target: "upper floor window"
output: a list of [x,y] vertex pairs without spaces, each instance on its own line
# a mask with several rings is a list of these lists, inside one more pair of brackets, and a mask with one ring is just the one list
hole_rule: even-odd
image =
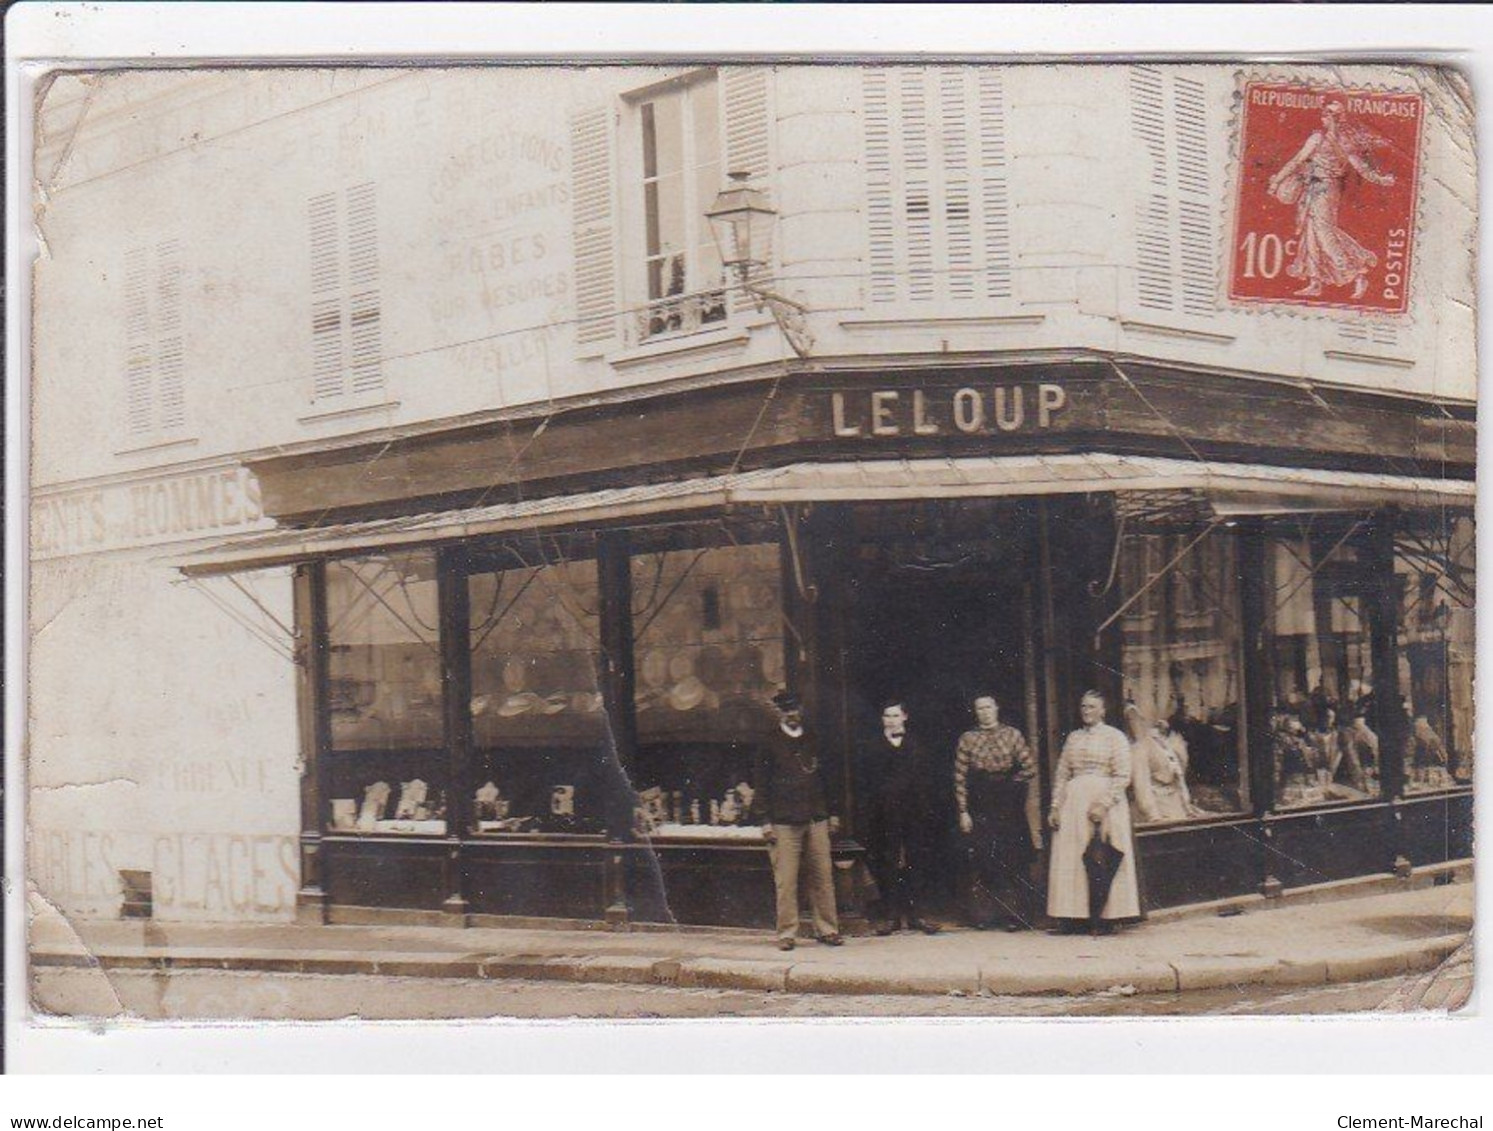
[[647,300],[640,336],[647,337],[726,321],[727,309],[720,260],[704,214],[724,182],[719,82],[714,71],[663,91],[637,104],[641,161]]
[[1145,155],[1148,172],[1137,202],[1134,221],[1135,302],[1148,310],[1207,316],[1214,313],[1217,305],[1216,189],[1210,140],[1211,128],[1207,89],[1201,79],[1171,68],[1133,66],[1129,72],[1131,142]]
[[868,297],[873,304],[987,303],[1011,298],[1013,291],[1005,100],[1001,67],[975,66],[865,68],[861,73],[865,152]]
[[364,183],[339,192],[319,194],[308,201],[311,283],[312,400],[318,402],[355,395],[380,393],[383,388],[380,275],[378,244],[377,196],[374,184]]
[[708,70],[696,69],[623,96],[620,105],[581,106],[570,117],[571,193],[573,212],[577,344],[583,356],[602,356],[620,344],[633,346],[658,336],[723,326],[732,315],[747,316],[754,303],[738,288],[727,287],[705,213],[726,183],[728,172],[748,172],[756,186],[771,190],[771,69],[760,66],[729,66]]
[[185,426],[184,345],[181,244],[173,238],[149,247],[136,247],[126,252],[124,276],[126,344],[125,387],[126,429],[131,441],[147,443],[176,433]]

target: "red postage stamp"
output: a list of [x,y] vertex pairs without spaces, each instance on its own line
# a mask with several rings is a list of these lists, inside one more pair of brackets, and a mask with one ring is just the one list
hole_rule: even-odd
[[1229,297],[1233,301],[1345,308],[1374,313],[1404,313],[1409,302],[1423,102],[1419,93],[1374,91],[1284,82],[1250,82],[1245,85],[1236,206],[1229,274]]

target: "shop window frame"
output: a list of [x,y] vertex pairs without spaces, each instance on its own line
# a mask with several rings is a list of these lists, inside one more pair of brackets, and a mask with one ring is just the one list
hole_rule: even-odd
[[[596,782],[597,810],[593,823],[578,829],[480,829],[475,792],[485,784],[489,770],[477,737],[474,699],[479,692],[470,665],[475,652],[471,642],[474,617],[469,605],[453,627],[453,634],[468,651],[467,668],[456,701],[462,749],[452,755],[462,768],[460,787],[465,804],[473,808],[456,832],[462,839],[485,844],[506,841],[517,843],[576,842],[601,843],[619,836],[614,798],[608,795],[603,777],[606,749],[599,743],[587,772]],[[606,602],[598,542],[589,544],[583,535],[568,540],[562,535],[550,539],[546,549],[546,537],[485,539],[465,545],[451,556],[450,585],[463,589],[469,601],[471,578],[485,574],[523,569],[536,570],[562,563],[589,562],[597,577],[597,640],[594,652],[597,688],[592,693],[605,695],[606,678],[602,605]],[[613,703],[603,705],[601,730],[603,741],[621,728],[617,719],[606,720],[608,712],[616,711]],[[523,755],[532,755],[543,747],[526,747]],[[572,756],[584,757],[584,753],[571,752]]]
[[[791,602],[787,587],[792,584],[783,567],[781,536],[767,530],[733,535],[724,529],[700,526],[685,538],[634,547],[633,562],[650,553],[705,553],[759,547],[770,551],[772,563],[771,574],[779,622],[778,646],[781,650],[781,673],[770,683],[796,688],[797,678],[790,656],[792,630],[786,626]],[[671,819],[660,823],[664,826],[714,825],[709,806],[713,798],[703,793],[691,794],[685,786],[700,788],[691,775],[679,783],[681,790],[665,790],[662,802]],[[719,757],[726,748],[748,749],[746,773],[755,771],[756,747],[776,724],[770,703],[764,700],[757,705],[760,734],[749,730],[727,741],[704,739],[693,740],[697,749],[709,748],[713,757]],[[678,843],[729,844],[760,844],[757,835],[761,820],[750,820],[739,825],[723,820],[718,827],[742,829],[742,834],[690,834],[679,832],[649,832],[649,839],[661,845]],[[649,741],[640,722],[637,726],[635,777],[641,782],[658,769],[645,764],[651,759],[667,761],[667,752],[674,747],[688,747],[692,743],[664,738]],[[702,654],[723,641],[706,642],[708,638],[725,632],[725,623],[710,627],[707,614],[709,586],[700,591]],[[641,630],[633,638],[634,660],[641,665],[645,626],[634,626]],[[691,796],[700,804],[698,820],[687,818]],[[635,722],[644,718],[634,697]],[[660,614],[667,603],[667,598],[652,611]],[[682,803],[683,815],[673,811],[675,803]],[[635,615],[640,612],[636,596],[633,607]],[[750,708],[737,704],[744,714]],[[686,795],[673,799],[674,792]]]
[[[1397,646],[1401,671],[1396,675],[1408,674],[1409,682],[1401,686],[1397,680],[1396,694],[1407,704],[1411,721],[1424,712],[1416,711],[1414,665],[1407,649],[1418,644],[1439,644],[1443,669],[1441,677],[1445,698],[1442,708],[1447,720],[1438,736],[1447,754],[1447,783],[1425,788],[1412,788],[1414,742],[1413,729],[1402,750],[1403,770],[1395,800],[1410,803],[1470,793],[1474,783],[1472,777],[1457,779],[1451,767],[1464,759],[1476,764],[1476,714],[1474,702],[1464,754],[1456,751],[1457,733],[1454,715],[1452,618],[1459,611],[1475,617],[1476,521],[1472,514],[1442,513],[1437,517],[1446,525],[1446,552],[1454,564],[1462,565],[1472,583],[1466,586],[1446,574],[1426,572],[1420,567],[1435,561],[1407,550],[1409,515],[1400,515],[1394,529],[1395,567],[1407,566],[1397,621]],[[1423,614],[1413,621],[1405,614],[1416,612],[1428,598],[1434,602],[1437,592],[1446,597],[1447,622],[1440,627],[1440,641],[1417,640],[1413,637],[1430,629]],[[1458,556],[1453,548],[1456,526],[1463,521],[1470,525],[1465,555]],[[1473,655],[1471,678],[1475,689],[1477,674]],[[1461,558],[1471,557],[1470,566]]]
[[[1134,531],[1122,539],[1120,554],[1131,553],[1130,570],[1140,585],[1152,585],[1121,618],[1123,640],[1138,634],[1148,635],[1160,632],[1184,634],[1205,628],[1230,614],[1238,627],[1232,648],[1226,649],[1236,685],[1233,745],[1237,763],[1238,808],[1231,811],[1201,811],[1187,816],[1147,821],[1136,811],[1134,827],[1138,836],[1256,820],[1260,808],[1254,784],[1253,751],[1246,710],[1250,690],[1246,685],[1243,577],[1239,568],[1241,547],[1237,530],[1218,524],[1165,576],[1155,580],[1168,563],[1199,532],[1195,526],[1163,531]],[[1218,567],[1218,576],[1223,579],[1227,555],[1212,549],[1226,538],[1233,547],[1233,610],[1215,604],[1203,610],[1184,610],[1178,596],[1186,580],[1180,575],[1189,558]],[[1135,744],[1122,713],[1119,719],[1111,721],[1125,733],[1134,757]],[[1189,748],[1189,770],[1197,751]],[[1124,543],[1134,536],[1133,550]],[[1156,648],[1155,643],[1136,646]]]
[[[337,838],[363,842],[424,843],[446,841],[452,834],[456,789],[451,775],[450,742],[447,725],[449,685],[443,650],[446,627],[440,591],[444,572],[441,555],[432,547],[417,546],[385,551],[374,550],[328,558],[317,564],[322,577],[313,594],[320,607],[312,618],[313,646],[321,656],[314,681],[318,806],[315,833],[324,838]],[[429,554],[438,592],[434,642],[428,642],[437,654],[440,690],[437,694],[436,715],[441,720],[438,736],[413,745],[387,748],[338,745],[333,723],[333,662],[335,625],[331,620],[330,573],[333,568],[393,553]],[[402,759],[434,764],[421,771],[420,779],[428,784],[445,783],[444,830],[400,831],[389,829],[337,828],[333,815],[333,783],[342,771],[343,763],[354,763],[360,758],[371,758],[381,763]],[[398,784],[390,782],[396,805]]]
[[[1263,535],[1266,547],[1265,602],[1271,618],[1280,610],[1272,607],[1271,570],[1269,563],[1272,547],[1278,542],[1293,541],[1306,544],[1312,588],[1321,569],[1336,564],[1337,586],[1344,591],[1330,593],[1325,600],[1333,609],[1346,594],[1358,602],[1353,613],[1362,626],[1357,646],[1368,656],[1369,685],[1376,697],[1383,691],[1374,653],[1372,557],[1368,554],[1370,536],[1383,516],[1375,512],[1345,511],[1299,519],[1267,525]],[[1273,745],[1273,730],[1267,728],[1257,744],[1270,769],[1269,804],[1264,813],[1266,820],[1277,821],[1315,815],[1381,807],[1401,798],[1403,790],[1398,770],[1385,771],[1384,737],[1376,731],[1374,736],[1381,743],[1372,788],[1363,797],[1322,798],[1291,806],[1282,805],[1282,786],[1276,775]],[[1268,630],[1268,624],[1262,627],[1267,643],[1269,677],[1263,690],[1267,695],[1268,715],[1273,716],[1283,702],[1276,696],[1279,677],[1275,664],[1277,634]],[[1387,690],[1391,695],[1398,692],[1398,677],[1395,673]],[[1349,668],[1348,685],[1363,681],[1362,671],[1355,680]],[[1353,555],[1337,564],[1331,559],[1340,554]],[[1318,560],[1318,546],[1327,550],[1324,560]],[[1316,593],[1312,592],[1307,599],[1313,603],[1315,617]],[[1335,706],[1341,728],[1341,706]]]
[[[588,831],[479,832],[475,819],[475,793],[480,775],[471,710],[473,686],[470,664],[456,649],[469,647],[472,617],[467,586],[472,575],[512,565],[502,536],[453,544],[400,548],[434,555],[439,611],[437,651],[441,654],[441,738],[408,754],[439,761],[446,776],[445,833],[336,828],[332,819],[332,788],[337,760],[356,756],[359,750],[339,749],[332,737],[331,661],[332,649],[326,573],[340,563],[376,556],[378,551],[323,558],[315,562],[307,599],[312,603],[308,624],[310,647],[316,658],[308,669],[310,748],[315,758],[313,773],[315,801],[303,800],[304,836],[333,842],[398,844],[613,843],[636,839],[635,796],[630,776],[638,768],[635,704],[617,690],[618,666],[600,658],[599,679],[606,689],[611,749],[627,772],[628,791],[599,787],[598,826]],[[676,524],[662,523],[644,536],[644,546],[664,544],[674,548],[735,545],[748,526],[734,532],[720,521],[702,524],[682,538]],[[629,571],[634,554],[626,530],[557,532],[554,538],[589,541],[591,552],[566,558],[591,560],[598,570],[598,611],[607,607],[607,583],[602,571],[602,545],[609,536],[621,535],[620,548]],[[773,523],[750,524],[747,542],[780,545]],[[774,585],[785,585],[781,561],[773,571]],[[629,667],[632,659],[632,628],[625,628],[626,637]],[[762,847],[758,840],[749,838],[737,847]],[[597,759],[597,775],[613,768]],[[604,652],[609,629],[602,627]],[[788,675],[787,686],[796,686],[795,676]],[[388,757],[398,757],[403,751],[390,750]]]

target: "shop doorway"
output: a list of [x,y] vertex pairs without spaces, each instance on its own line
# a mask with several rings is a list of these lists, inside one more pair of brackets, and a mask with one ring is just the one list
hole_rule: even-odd
[[959,735],[974,725],[971,702],[978,693],[994,695],[1003,721],[1027,733],[1035,691],[1029,636],[1031,619],[1024,606],[1029,590],[1020,549],[989,542],[982,544],[911,542],[862,545],[848,583],[851,593],[846,672],[854,748],[876,733],[882,703],[895,696],[905,700],[912,728],[932,758],[936,779],[933,842],[935,913],[954,920],[962,917],[967,887],[967,861],[964,840],[958,832],[953,792],[954,755]]

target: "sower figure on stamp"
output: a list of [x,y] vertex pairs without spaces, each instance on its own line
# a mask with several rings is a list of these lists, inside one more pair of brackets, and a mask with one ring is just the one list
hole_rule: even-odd
[[1349,173],[1355,173],[1370,184],[1392,187],[1396,177],[1375,167],[1374,149],[1389,147],[1389,142],[1365,127],[1345,122],[1343,103],[1333,100],[1323,108],[1322,128],[1310,135],[1298,153],[1271,178],[1268,191],[1280,201],[1297,206],[1295,254],[1285,273],[1304,282],[1297,296],[1321,296],[1325,284],[1337,287],[1352,285],[1352,299],[1362,299],[1369,286],[1369,271],[1377,264],[1377,256],[1357,242],[1338,222]]
[[822,944],[841,946],[833,882],[830,836],[839,824],[831,815],[816,737],[807,731],[801,704],[794,694],[784,691],[773,699],[780,723],[760,750],[757,764],[754,803],[763,815],[762,831],[768,846],[775,882],[778,949],[793,950],[799,927],[799,884],[801,872],[807,886],[816,937]]
[[[999,723],[999,708],[993,696],[981,694],[972,701],[978,725],[960,737],[955,756],[954,790],[960,830],[968,842],[972,867],[969,915],[971,924],[982,930],[998,926],[1012,932],[1030,927],[1036,910],[1036,889],[1029,868],[1043,845],[1036,789],[1037,764],[1023,735],[1016,728]],[[982,893],[992,906],[982,909]]]
[[905,925],[928,934],[938,934],[941,928],[926,916],[931,869],[930,865],[934,779],[924,750],[907,725],[908,715],[900,700],[889,700],[882,709],[880,726],[862,754],[863,795],[867,804],[867,839],[868,863],[880,889],[883,921],[876,934],[891,935]]

